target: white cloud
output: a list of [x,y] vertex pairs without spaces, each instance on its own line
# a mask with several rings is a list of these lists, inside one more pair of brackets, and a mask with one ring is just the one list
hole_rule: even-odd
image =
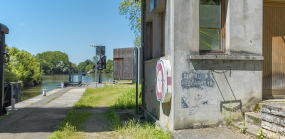
[[22,23],[18,24],[21,26],[26,26],[26,24]]

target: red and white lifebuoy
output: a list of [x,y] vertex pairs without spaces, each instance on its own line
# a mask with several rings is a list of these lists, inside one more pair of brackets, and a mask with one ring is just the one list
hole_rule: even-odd
[[169,60],[159,60],[157,61],[156,72],[156,92],[157,100],[163,103],[165,103],[170,102],[172,94],[171,93],[172,84],[171,69],[171,65]]

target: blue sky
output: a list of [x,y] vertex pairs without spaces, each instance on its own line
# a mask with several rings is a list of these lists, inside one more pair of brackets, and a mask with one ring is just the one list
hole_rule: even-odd
[[71,62],[78,64],[87,59],[91,59],[95,54],[95,48],[90,46],[90,44],[101,45],[106,46],[106,53],[107,59],[113,59],[113,48],[120,48],[133,47],[133,41],[135,36],[129,25],[129,21],[124,16],[119,15],[118,4],[124,0],[0,0],[0,23],[7,25],[10,31],[10,32],[6,37],[6,43],[9,47],[14,46],[21,50],[27,51],[34,55],[47,51],[59,51],[64,52],[68,55]]

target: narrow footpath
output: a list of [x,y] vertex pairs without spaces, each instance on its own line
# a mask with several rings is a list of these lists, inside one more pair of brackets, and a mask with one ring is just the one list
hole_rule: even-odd
[[[15,111],[8,111],[13,114],[1,120],[0,121],[0,139],[23,139],[42,138],[46,138],[52,134],[56,130],[58,125],[60,124],[74,104],[81,98],[86,88],[90,87],[91,88],[95,87],[95,83],[84,83],[84,85],[77,87],[69,87],[61,89],[55,89],[47,92],[47,96],[40,95],[24,101],[17,104],[14,106],[19,110]],[[103,87],[103,84],[98,84],[98,87]]]

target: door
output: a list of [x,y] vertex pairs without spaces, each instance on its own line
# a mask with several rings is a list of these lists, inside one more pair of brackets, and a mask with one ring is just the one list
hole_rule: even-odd
[[263,54],[264,58],[263,65],[263,99],[281,98],[285,97],[285,1],[281,1],[275,2],[267,0],[264,1],[263,14]]
[[123,67],[124,59],[122,58],[114,58],[113,74],[115,80],[116,79],[122,79],[123,77]]

